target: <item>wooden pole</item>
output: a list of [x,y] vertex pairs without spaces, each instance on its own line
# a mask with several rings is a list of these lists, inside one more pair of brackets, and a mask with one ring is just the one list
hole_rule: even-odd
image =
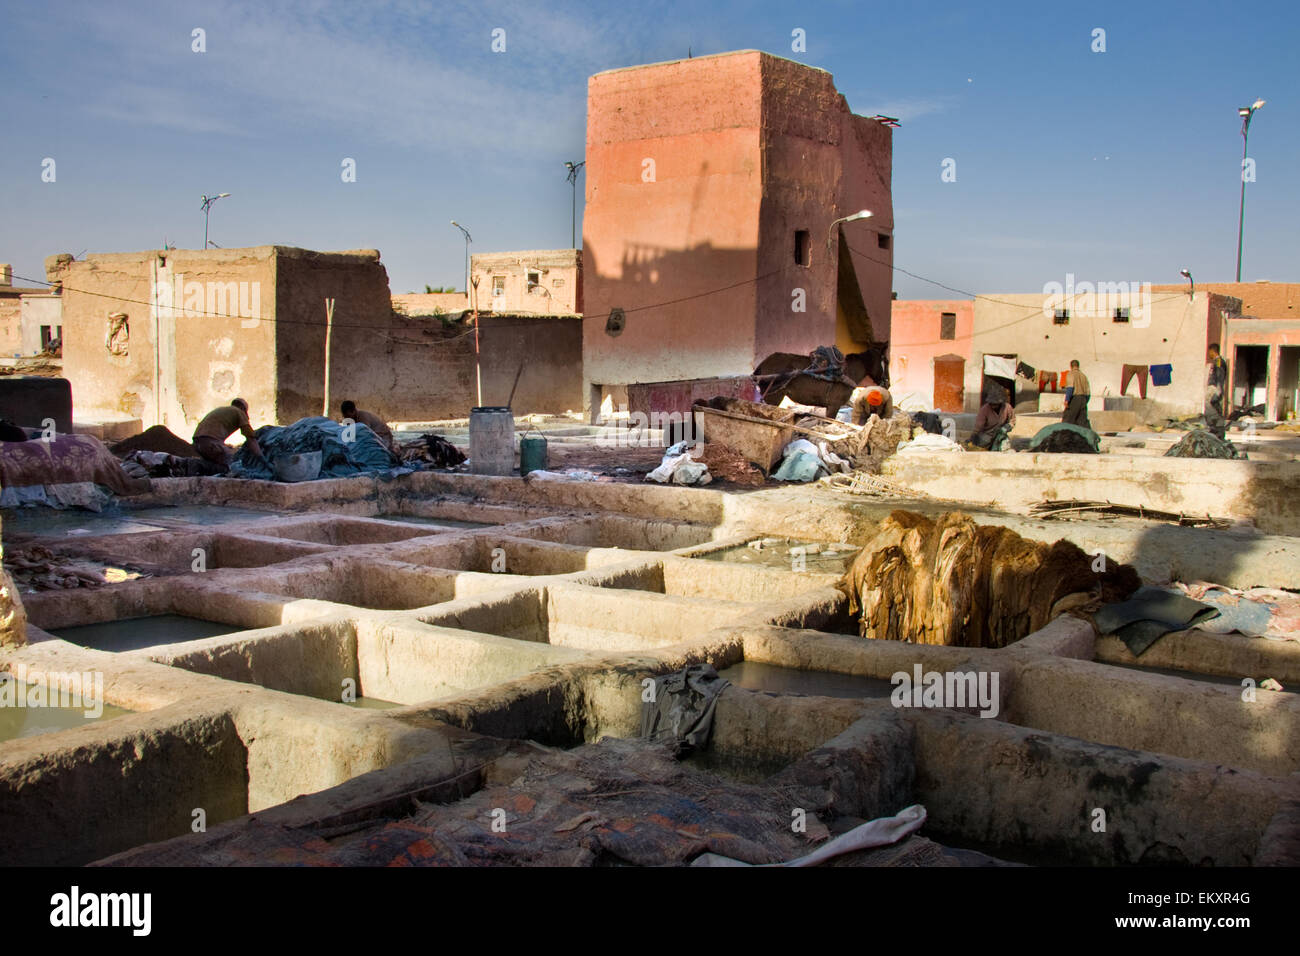
[[325,301],[327,321],[327,327],[325,345],[324,376],[324,404],[322,415],[328,418],[330,409],[330,361],[332,338],[332,321],[334,313],[335,299],[328,297]]

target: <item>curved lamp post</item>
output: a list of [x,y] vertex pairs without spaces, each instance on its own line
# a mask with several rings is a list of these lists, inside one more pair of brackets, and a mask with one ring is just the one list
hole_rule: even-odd
[[1241,191],[1236,276],[1236,282],[1241,282],[1242,249],[1244,222],[1244,205],[1246,178],[1245,173],[1245,165],[1247,158],[1247,147],[1249,126],[1254,113],[1265,104],[1265,100],[1261,98],[1256,100],[1250,107],[1239,108],[1238,113],[1242,118],[1243,158],[1241,173]]

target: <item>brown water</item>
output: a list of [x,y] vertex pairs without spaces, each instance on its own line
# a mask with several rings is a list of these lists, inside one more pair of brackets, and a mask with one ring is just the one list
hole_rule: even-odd
[[796,559],[800,557],[798,549],[803,549],[802,560],[803,569],[810,572],[843,574],[860,549],[847,545],[840,545],[783,538],[765,538],[762,548],[744,544],[692,556],[698,559],[793,571]]
[[106,651],[121,652],[220,636],[244,630],[242,626],[215,622],[174,614],[121,620],[50,630],[54,636],[81,646]]
[[719,676],[744,689],[768,693],[858,699],[887,699],[895,687],[889,680],[821,671],[796,669],[756,662],[743,661],[719,672]]
[[[11,693],[13,700],[28,700],[30,684],[17,682],[14,690],[6,692],[6,706],[0,706],[0,742],[29,737],[79,727],[131,713],[131,711],[108,704],[102,704],[102,712],[97,716],[86,716],[86,708],[76,707],[38,707],[16,706],[9,703]],[[92,706],[92,711],[100,708]]]

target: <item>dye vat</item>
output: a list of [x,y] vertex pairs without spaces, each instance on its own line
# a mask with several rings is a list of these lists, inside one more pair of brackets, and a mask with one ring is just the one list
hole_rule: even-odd
[[[1136,664],[1106,662],[1108,666],[1118,667],[1137,672],[1181,678],[1200,682],[1232,687],[1239,690],[1243,687],[1241,682],[1247,675],[1238,678],[1167,668],[1147,667]],[[1283,693],[1300,693],[1300,685],[1293,683],[1283,683]],[[1256,682],[1256,686],[1270,675],[1263,674],[1252,677]]]
[[176,614],[168,614],[148,617],[119,620],[52,630],[51,635],[83,647],[112,652],[123,652],[221,636],[247,629],[241,626],[215,622]]
[[800,541],[786,538],[766,538],[747,543],[691,556],[697,559],[792,571],[798,568],[811,572],[843,574],[861,549],[847,544],[831,544],[823,542]]
[[267,511],[232,507],[205,505],[167,506],[129,510],[124,513],[133,519],[165,527],[210,526],[241,522],[248,522],[283,516],[284,512]]
[[719,676],[746,690],[771,693],[858,699],[887,699],[895,687],[889,680],[830,672],[796,669],[756,662],[743,661],[719,672]]
[[1,513],[5,539],[20,535],[62,538],[152,532],[162,529],[162,524],[152,524],[116,510],[96,513],[78,509],[65,511],[44,507],[5,509]]
[[381,514],[374,517],[384,520],[402,522],[450,529],[471,529],[497,526],[492,522],[486,522],[468,521],[448,518],[419,516],[395,514]]
[[15,701],[32,701],[32,685],[9,678],[0,682],[0,701],[0,742],[71,729],[131,713],[125,709],[108,704],[96,704],[92,707],[16,706]]

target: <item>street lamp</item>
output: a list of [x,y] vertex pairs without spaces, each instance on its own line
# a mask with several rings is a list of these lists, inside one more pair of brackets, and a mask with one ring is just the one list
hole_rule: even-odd
[[1237,282],[1241,282],[1242,243],[1244,224],[1244,209],[1245,187],[1246,182],[1245,167],[1247,159],[1247,146],[1249,126],[1254,113],[1265,104],[1265,99],[1258,99],[1249,107],[1239,108],[1238,113],[1242,118],[1243,156],[1241,175],[1241,190],[1236,277]]
[[[479,334],[479,323],[477,309],[473,309],[473,316],[475,335],[477,406],[482,407],[481,372]],[[470,262],[469,245],[472,239],[467,229],[454,220],[451,220],[451,224],[460,230],[465,236],[466,284],[467,305],[470,305]]]
[[565,165],[568,171],[566,179],[570,182],[573,188],[573,204],[571,234],[571,248],[577,248],[576,241],[576,183],[579,171],[585,166],[585,160],[576,164],[566,160]]
[[204,195],[201,197],[202,201],[201,208],[205,215],[205,234],[203,247],[205,250],[209,247],[208,232],[208,228],[210,209],[211,205],[217,200],[223,198],[227,198],[232,194],[228,193],[222,193],[211,197]]
[[851,222],[866,219],[872,217],[872,212],[865,209],[851,215],[834,220],[829,226],[826,243],[828,256],[832,245],[832,238],[834,231],[839,224]]
[[454,220],[449,223],[454,226],[464,234],[465,242],[465,270],[466,284],[467,306],[469,303],[470,275],[470,262],[469,245],[472,240],[471,236],[467,229]]
[[1194,298],[1194,281],[1191,272],[1187,269],[1180,270],[1180,274],[1189,281],[1189,299]]

